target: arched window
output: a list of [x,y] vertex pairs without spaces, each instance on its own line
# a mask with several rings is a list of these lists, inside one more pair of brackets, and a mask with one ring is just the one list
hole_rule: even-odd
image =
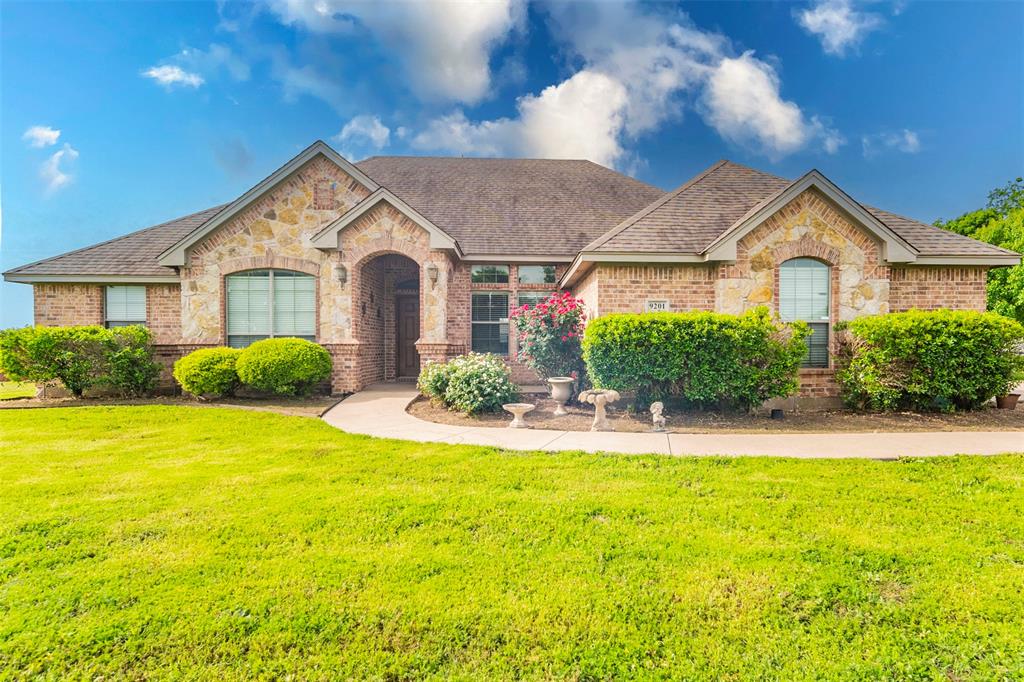
[[812,258],[794,258],[781,264],[779,272],[779,314],[782,319],[788,321],[801,320],[807,322],[813,331],[807,341],[808,351],[802,366],[824,368],[829,367],[830,291],[830,269],[828,265]]
[[226,277],[226,316],[228,345],[235,347],[245,347],[257,340],[274,337],[298,337],[314,341],[316,332],[316,282],[313,276],[286,270],[253,270],[233,274]]

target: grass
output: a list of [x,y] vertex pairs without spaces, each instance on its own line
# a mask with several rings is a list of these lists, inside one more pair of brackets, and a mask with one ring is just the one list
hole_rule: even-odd
[[644,457],[506,452],[487,448],[399,442],[343,434],[313,419],[226,409],[146,406],[11,410],[0,413],[0,677],[251,679],[423,678],[1022,679],[1024,665],[1024,457],[948,458],[896,462]]
[[5,400],[19,398],[30,398],[35,396],[37,389],[36,383],[24,382],[7,381],[5,382],[0,382],[0,400]]

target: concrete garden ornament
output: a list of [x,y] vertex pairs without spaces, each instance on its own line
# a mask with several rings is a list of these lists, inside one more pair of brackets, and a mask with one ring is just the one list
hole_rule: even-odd
[[663,414],[664,406],[662,402],[658,401],[651,404],[649,409],[652,416],[653,430],[655,432],[665,432],[666,419]]
[[571,398],[574,379],[571,377],[552,377],[547,379],[547,383],[551,386],[551,392],[552,398],[556,403],[556,407],[553,413],[556,416],[562,416],[568,414],[564,404]]
[[524,417],[525,413],[532,411],[536,406],[532,404],[522,403],[511,403],[502,405],[503,409],[512,414],[514,418],[509,424],[509,428],[531,428],[525,421]]
[[606,406],[619,400],[621,395],[615,390],[594,389],[582,392],[579,397],[579,401],[583,403],[587,403],[595,405],[595,416],[591,427],[591,431],[614,431],[614,428],[607,418],[606,410]]

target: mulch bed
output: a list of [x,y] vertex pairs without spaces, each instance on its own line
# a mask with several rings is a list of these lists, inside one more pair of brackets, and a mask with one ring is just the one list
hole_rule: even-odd
[[[673,412],[667,409],[665,413],[668,431],[679,433],[759,433],[958,431],[1024,430],[1024,404],[1013,410],[1000,410],[990,406],[975,411],[953,414],[921,413],[862,413],[849,410],[837,410],[817,412],[786,412],[784,420],[771,420],[768,415],[706,412]],[[555,404],[549,397],[529,396],[523,401],[537,404],[536,409],[526,415],[527,422],[536,428],[576,431],[589,431],[594,414],[592,406],[568,405],[569,416],[553,416]],[[512,416],[502,413],[468,417],[432,403],[421,396],[409,406],[408,412],[418,418],[442,424],[500,428],[507,427]],[[651,432],[650,414],[631,414],[621,408],[610,407],[607,412],[617,432]]]

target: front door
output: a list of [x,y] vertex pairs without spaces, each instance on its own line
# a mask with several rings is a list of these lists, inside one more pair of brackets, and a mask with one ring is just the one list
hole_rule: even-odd
[[398,378],[409,377],[417,377],[420,369],[419,357],[415,344],[419,337],[419,295],[414,295],[396,297],[396,373]]

